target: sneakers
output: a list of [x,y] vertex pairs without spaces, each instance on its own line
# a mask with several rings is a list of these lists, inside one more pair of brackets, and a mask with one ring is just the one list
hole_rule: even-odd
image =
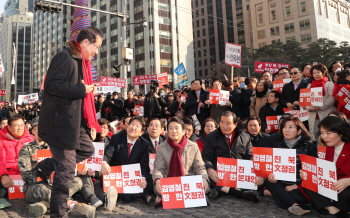
[[103,203],[103,202],[96,197],[92,197],[90,200],[90,202],[91,206],[92,206],[96,208],[100,207]]
[[108,190],[108,191],[105,198],[105,209],[109,211],[112,211],[116,206],[116,202],[118,197],[118,193],[116,189],[114,188],[116,187],[111,186]]
[[258,203],[259,201],[259,197],[257,191],[244,191],[243,194],[244,199],[254,202]]
[[89,218],[95,218],[95,214],[96,208],[90,205],[89,205],[82,203],[76,202],[75,201],[74,206],[72,211],[77,212],[83,215],[84,215]]
[[154,207],[154,208],[158,208],[158,207],[162,206],[162,198],[157,196],[155,200]]
[[29,204],[28,210],[29,208],[29,214],[34,215],[32,216],[38,217],[42,216],[47,212],[47,208],[51,207],[50,206],[49,203],[45,201],[40,201],[42,202],[38,202],[33,204]]

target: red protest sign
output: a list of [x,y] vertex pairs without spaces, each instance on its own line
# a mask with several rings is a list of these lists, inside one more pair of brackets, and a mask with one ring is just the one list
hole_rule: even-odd
[[14,184],[14,185],[8,188],[8,193],[9,199],[20,199],[25,197],[23,192],[23,188],[24,182],[22,179],[21,175],[9,175],[9,176],[12,180]]
[[343,105],[346,109],[350,111],[350,107],[349,103],[350,97],[350,85],[345,85],[347,86],[343,86],[338,92],[335,97],[335,98],[339,103],[339,104]]
[[210,89],[209,98],[212,102],[212,104],[216,104],[225,105],[229,100],[229,92],[224,90]]
[[139,163],[137,164],[132,164],[128,165],[116,166],[111,167],[111,173],[108,175],[103,175],[103,188],[104,192],[107,192],[110,186],[114,186],[117,190],[118,193],[124,193],[128,194],[137,193],[143,193],[143,189],[138,185],[142,182],[142,177],[141,173],[140,164]]
[[110,77],[101,76],[100,81],[100,86],[113,86],[118,87],[125,88],[126,80],[127,79],[123,79]]
[[311,106],[310,95],[311,97],[311,88],[307,88],[303,89],[300,89],[300,96],[299,100],[300,106],[301,107]]
[[198,175],[196,176],[185,176],[181,177],[161,178],[160,182],[162,190],[162,199],[163,209],[167,209],[186,208],[195,207],[208,206],[205,198],[205,194],[203,189],[202,176]]
[[270,130],[272,132],[278,132],[279,130],[279,120],[281,116],[268,116],[266,117],[267,129]]
[[151,84],[151,80],[157,80],[157,74],[153,74],[151,75],[147,75],[133,76],[133,85],[140,85]]
[[249,189],[257,190],[257,186],[255,186],[255,182],[258,180],[254,172],[253,162],[250,160],[245,160],[226,158],[218,157],[217,162],[217,171],[220,181],[217,185],[220,186]]
[[277,72],[279,68],[284,67],[290,69],[290,65],[289,64],[279,63],[264,62],[260,62],[256,61],[255,64],[255,73],[263,73],[264,71],[268,71],[273,74]]
[[186,98],[184,94],[181,94],[181,101],[184,103],[186,103]]
[[[105,143],[97,142],[93,142],[95,150],[94,154],[90,157],[87,159],[86,163],[87,167],[93,170],[94,171],[101,171],[101,166],[103,161],[104,149]],[[78,169],[77,171],[79,171]]]
[[292,81],[289,77],[288,79],[278,80],[273,81],[273,89],[277,90],[278,92],[282,93],[282,92],[284,85]]
[[327,147],[325,146],[321,146],[321,144],[318,148],[318,153],[317,151],[318,157],[318,158],[323,159],[325,159]]
[[150,173],[153,174],[154,167],[154,163],[156,154],[149,154],[149,163]]
[[303,174],[302,183],[302,187],[309,189],[333,200],[338,201],[338,196],[337,191],[333,190],[333,185],[337,180],[337,176],[335,163],[318,158],[313,157],[306,155],[299,155],[301,161]]
[[280,180],[296,182],[296,149],[265,148],[259,147],[253,147],[253,160],[255,172],[256,175],[262,177],[267,178],[270,174],[274,173],[276,180]]
[[135,105],[134,109],[133,114],[137,116],[144,116],[144,107],[143,106]]
[[0,90],[0,96],[5,96],[6,94],[6,90],[4,89],[2,90]]
[[288,113],[295,117],[299,118],[302,122],[307,121],[309,118],[309,114],[305,107],[300,107],[300,110],[292,110],[288,108],[283,108],[284,112],[284,113]]
[[162,88],[163,88],[163,84],[165,84],[169,85],[168,74],[167,72],[163,72],[165,73],[158,74],[159,87]]
[[310,88],[300,89],[300,96],[299,100],[300,104],[300,107],[304,107],[313,105],[314,106],[323,106],[323,100],[322,91],[322,87],[319,87],[315,88]]

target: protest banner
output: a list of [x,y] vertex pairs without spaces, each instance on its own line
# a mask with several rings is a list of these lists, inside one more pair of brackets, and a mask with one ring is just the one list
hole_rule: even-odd
[[133,76],[133,85],[144,85],[151,84],[152,79],[153,80],[157,80],[157,74],[153,74],[149,75],[145,75]]
[[153,174],[154,167],[154,163],[156,154],[149,154],[149,163],[150,173]]
[[110,86],[96,86],[97,92],[97,94],[102,94],[100,93],[105,94],[110,93],[112,94],[114,92],[119,92],[119,94],[121,90],[120,87]]
[[137,116],[144,116],[144,106],[135,105],[134,109],[133,114]]
[[300,89],[300,100],[299,98],[300,107],[315,106],[323,106],[323,102],[322,87],[319,87],[315,88],[310,88]]
[[101,166],[103,161],[104,149],[105,143],[103,142],[93,142],[93,143],[95,150],[94,154],[87,159],[86,163],[87,167],[93,170],[94,171],[101,171]]
[[350,85],[346,85],[342,87],[338,92],[335,97],[335,99],[349,111],[350,111],[350,101],[349,103],[350,97]]
[[117,166],[113,166],[111,167],[111,171],[109,175],[103,175],[103,188],[104,192],[108,191],[109,187],[114,186],[117,190],[118,193],[130,194],[137,193],[142,193],[143,189],[139,186],[142,181],[142,177],[141,173],[140,164],[138,163],[139,164],[134,164]]
[[183,64],[182,62],[174,71],[177,75],[178,77],[178,81],[180,89],[184,86],[189,86],[189,82],[188,80],[187,73]]
[[23,95],[18,95],[18,105],[26,104],[30,104],[34,103],[39,100],[38,93],[31,93],[33,94]]
[[278,80],[273,81],[273,89],[277,90],[279,93],[283,93],[282,92],[284,85],[292,81],[289,77],[288,79]]
[[295,117],[299,118],[302,122],[307,121],[309,118],[309,114],[306,108],[304,107],[300,107],[300,110],[292,110],[288,108],[283,108],[284,112],[284,113],[288,113],[294,116]]
[[138,93],[139,93],[140,89],[139,85],[135,85],[135,92]]
[[125,88],[126,83],[126,79],[124,79],[109,77],[101,76],[100,81],[100,86],[113,86],[123,88]]
[[318,153],[317,151],[318,157],[318,158],[323,159],[325,160],[327,147],[325,146],[323,146],[319,145],[318,148]]
[[14,185],[8,188],[8,196],[10,200],[13,199],[20,199],[25,198],[23,191],[24,182],[21,176],[22,175],[9,175],[9,176],[12,180],[14,184]]
[[315,192],[319,193],[319,194],[331,199],[337,201],[338,199],[337,191],[333,190],[333,185],[337,180],[337,176],[335,163],[329,161],[307,155],[303,155],[299,155],[301,161],[303,174],[302,183],[302,187],[306,188]]
[[5,96],[6,94],[6,90],[4,89],[2,90],[0,90],[0,96]]
[[182,103],[186,103],[186,98],[184,94],[181,94],[181,99]]
[[162,192],[162,199],[163,209],[170,209],[185,208],[196,207],[207,206],[205,195],[203,188],[202,177],[200,174],[195,176],[172,177],[170,178],[161,178],[160,181]]
[[163,84],[165,84],[169,85],[168,73],[166,72],[158,74],[158,76],[159,88],[163,88]]
[[257,180],[257,176],[255,175],[253,163],[251,160],[247,160],[227,158],[217,157],[217,172],[220,182],[215,184],[219,186],[248,189],[257,190],[257,186],[254,185]]
[[270,174],[274,174],[276,180],[280,180],[287,181],[296,182],[296,149],[267,148],[259,147],[253,147],[253,160],[255,172],[256,175],[262,177],[267,178]]
[[209,98],[210,101],[212,101],[212,104],[226,105],[227,102],[229,102],[229,91],[213,89],[210,89]]
[[277,73],[280,68],[284,67],[290,69],[290,65],[288,64],[280,63],[264,62],[260,62],[256,61],[255,63],[255,67],[254,72],[257,73],[263,73],[264,71],[268,71],[273,74]]
[[241,60],[242,46],[226,42],[225,51],[225,64],[227,64],[231,66],[241,68]]
[[278,132],[279,130],[279,121],[281,117],[282,116],[268,116],[266,117],[267,129],[270,130],[272,132]]

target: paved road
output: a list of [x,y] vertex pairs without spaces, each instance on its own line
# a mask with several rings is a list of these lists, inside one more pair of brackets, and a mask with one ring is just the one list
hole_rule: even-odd
[[[283,218],[290,217],[298,217],[291,214],[286,210],[278,208],[271,196],[265,196],[260,198],[260,203],[254,203],[229,196],[222,196],[217,199],[211,201],[211,206],[198,208],[177,209],[171,210],[164,210],[160,208],[155,209],[151,206],[147,206],[141,199],[128,204],[118,201],[117,206],[113,212],[106,211],[103,207],[97,209],[96,218],[102,218],[137,217],[158,217],[181,216],[182,218],[193,217],[245,217],[249,218],[256,217],[279,217]],[[9,217],[13,218],[24,217],[30,217],[28,213],[28,203],[23,199],[18,200],[10,200],[12,206],[0,211],[0,218],[5,218]],[[317,212],[314,211],[304,216],[308,218],[315,217],[321,217]],[[73,213],[69,213],[69,217],[83,218],[84,216],[71,212]],[[49,218],[49,213],[46,213],[45,218]]]

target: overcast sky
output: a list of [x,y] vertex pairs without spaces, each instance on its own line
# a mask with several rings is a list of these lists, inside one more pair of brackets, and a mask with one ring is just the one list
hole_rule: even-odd
[[4,6],[7,1],[8,0],[0,0],[0,13],[4,12]]

